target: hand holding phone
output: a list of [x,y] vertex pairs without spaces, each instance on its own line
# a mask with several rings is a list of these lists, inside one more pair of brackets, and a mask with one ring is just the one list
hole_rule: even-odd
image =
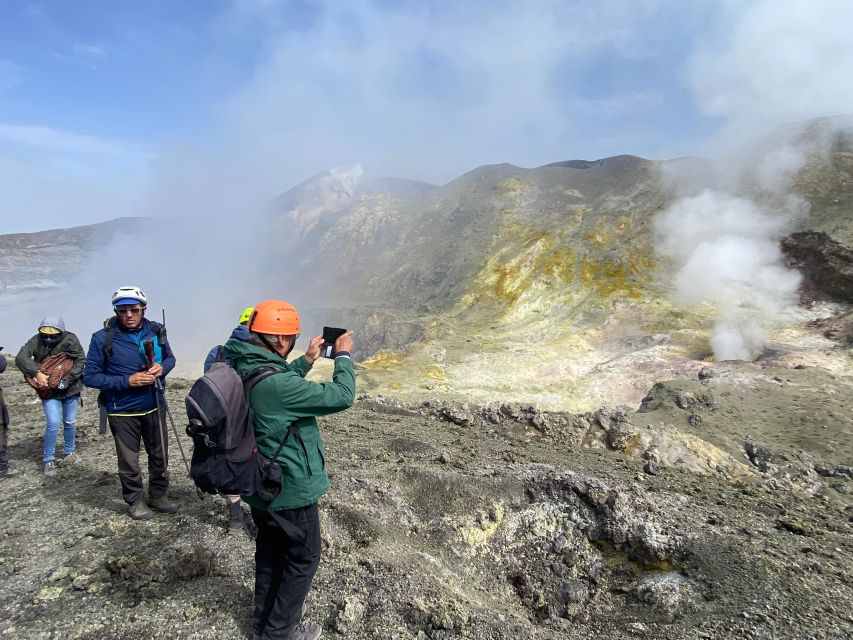
[[353,340],[353,331],[348,331],[336,339],[334,351],[336,355],[341,352],[346,352],[351,354],[354,349]]

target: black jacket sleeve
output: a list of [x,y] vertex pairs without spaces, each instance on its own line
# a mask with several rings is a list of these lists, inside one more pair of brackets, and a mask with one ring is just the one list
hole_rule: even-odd
[[68,377],[72,383],[80,379],[83,373],[86,355],[79,340],[75,334],[69,333],[67,346],[65,350],[66,355],[74,360],[74,364],[69,372]]
[[16,365],[21,372],[25,375],[31,377],[35,376],[39,369],[39,365],[35,360],[35,353],[38,343],[39,337],[36,333],[27,343],[22,346],[15,359]]

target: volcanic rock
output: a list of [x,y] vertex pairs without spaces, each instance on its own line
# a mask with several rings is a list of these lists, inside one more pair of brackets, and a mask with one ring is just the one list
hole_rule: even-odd
[[832,239],[829,235],[823,232],[799,232],[786,237],[782,242],[782,247],[788,257],[790,266],[798,268],[803,274],[806,291],[811,291],[838,301],[853,304],[853,249]]

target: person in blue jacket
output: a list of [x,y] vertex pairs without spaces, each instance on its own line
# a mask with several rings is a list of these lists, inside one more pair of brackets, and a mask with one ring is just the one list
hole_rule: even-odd
[[159,512],[174,513],[178,507],[168,499],[168,439],[165,433],[165,403],[163,378],[174,368],[176,360],[166,339],[164,326],[145,318],[148,297],[137,287],[120,287],[112,296],[112,304],[116,317],[105,322],[105,327],[92,335],[83,376],[84,384],[101,390],[98,401],[106,410],[111,431],[115,441],[122,495],[129,508],[129,517],[139,520],[150,519],[154,515],[143,500],[142,476],[139,464],[140,442],[144,443],[148,459],[149,480],[148,505]]
[[[245,342],[251,342],[251,335],[247,328],[247,324],[255,307],[247,307],[242,312],[239,319],[238,324],[232,331],[230,338],[236,339]],[[224,349],[223,345],[217,345],[211,348],[203,364],[203,372],[206,373],[214,363],[219,359],[227,361],[224,355]]]

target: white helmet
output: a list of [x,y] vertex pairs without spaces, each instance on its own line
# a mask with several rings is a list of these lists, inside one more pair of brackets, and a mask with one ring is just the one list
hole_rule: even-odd
[[147,297],[141,289],[135,286],[122,286],[113,293],[112,298],[112,305],[114,306],[139,302],[143,307],[147,306]]

